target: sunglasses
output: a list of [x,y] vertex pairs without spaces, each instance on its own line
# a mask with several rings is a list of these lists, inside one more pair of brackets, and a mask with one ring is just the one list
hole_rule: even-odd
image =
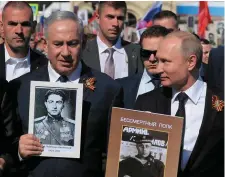
[[152,53],[154,56],[156,56],[157,50],[151,51],[153,50],[149,50],[143,49],[141,47],[140,54],[143,59],[144,59],[148,60]]

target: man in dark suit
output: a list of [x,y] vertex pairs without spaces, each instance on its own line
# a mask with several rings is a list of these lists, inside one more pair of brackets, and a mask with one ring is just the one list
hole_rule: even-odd
[[207,73],[206,73],[208,69],[208,63],[210,50],[212,49],[211,45],[207,39],[202,38],[200,39],[201,41],[203,52],[202,61],[200,71],[200,76],[202,77],[203,81],[206,81],[205,75],[207,75]]
[[[4,79],[0,78],[0,106],[1,104],[0,111],[0,140],[1,144],[0,149],[0,177],[5,177],[9,175],[9,171],[13,163],[12,153],[13,151],[17,151],[17,147],[14,143],[16,139],[15,128],[15,118],[16,120],[15,110],[13,109],[10,95],[6,96],[6,92],[8,88],[8,82]],[[10,99],[5,99],[7,97]]]
[[143,73],[136,74],[132,76],[120,79],[117,79],[117,80],[123,88],[124,92],[123,96],[124,108],[133,109],[137,96],[150,91],[160,86],[160,81],[158,75],[157,77],[157,72],[156,68],[158,63],[155,57],[155,55],[157,51],[158,46],[163,37],[167,35],[170,31],[164,27],[157,25],[156,25],[147,29],[142,33],[140,41],[141,48],[140,55],[141,53],[141,58],[145,68]]
[[219,96],[211,91],[199,76],[199,71],[202,55],[202,49],[200,41],[190,33],[179,31],[168,34],[160,43],[156,56],[159,61],[158,70],[163,87],[139,96],[134,109],[145,111],[150,111],[156,113],[182,117],[184,118],[183,132],[178,175],[180,177],[197,177],[201,176],[208,177],[215,176],[222,177],[224,172],[224,103]]
[[[113,102],[118,106],[116,103],[121,90],[120,86],[116,82],[106,75],[102,73],[89,68],[80,61],[80,54],[82,46],[82,31],[83,27],[76,15],[74,13],[67,11],[56,11],[50,15],[46,22],[46,37],[48,44],[48,54],[50,62],[45,66],[14,80],[9,83],[9,93],[15,98],[14,103],[17,108],[19,116],[22,122],[23,134],[20,138],[19,143],[19,155],[26,167],[24,171],[29,173],[23,176],[41,177],[53,177],[57,176],[70,177],[74,176],[81,177],[99,177],[103,176],[102,171],[102,153],[106,151],[108,130],[107,130],[109,122],[108,118]],[[30,83],[32,81],[64,82],[79,83],[84,83],[83,102],[83,106],[81,136],[81,155],[79,159],[61,158],[47,158],[34,156],[42,153],[43,147],[38,138],[31,134],[27,134],[28,130]],[[93,83],[88,80],[92,78],[95,82]]]
[[99,71],[103,72],[107,74],[114,79],[130,76],[136,73],[143,71],[143,65],[141,62],[139,54],[140,49],[139,45],[130,43],[121,39],[120,35],[123,28],[127,10],[126,2],[122,1],[100,1],[97,16],[99,27],[99,32],[97,38],[93,40],[87,42],[86,47],[82,54],[82,58],[85,63],[90,67]]
[[24,74],[34,70],[41,66],[47,64],[47,59],[43,56],[35,52],[29,48],[29,43],[31,35],[34,32],[36,24],[33,20],[33,13],[31,8],[27,2],[20,2],[10,1],[4,6],[2,14],[3,19],[0,23],[0,28],[2,35],[4,39],[4,44],[0,44],[0,76],[4,78],[9,81],[18,77]]
[[215,48],[211,50],[209,57],[208,69],[206,77],[208,85],[209,88],[218,92],[221,92],[221,96],[223,97],[224,89],[224,46],[220,46],[217,48]]

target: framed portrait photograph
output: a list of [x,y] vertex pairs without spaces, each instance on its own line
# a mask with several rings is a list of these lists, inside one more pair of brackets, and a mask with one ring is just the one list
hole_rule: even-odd
[[106,171],[106,177],[140,177],[138,176],[145,177],[149,176],[156,177],[166,177],[177,176],[177,172],[179,159],[181,140],[182,136],[183,118],[178,117],[152,113],[148,112],[138,111],[120,108],[113,108],[111,118],[110,133]]
[[40,141],[44,146],[44,150],[40,156],[54,157],[75,158],[79,158],[80,156],[81,127],[82,117],[83,90],[83,84],[65,83],[59,83],[32,81],[31,84],[30,94],[29,121],[29,128],[28,132],[35,135]]

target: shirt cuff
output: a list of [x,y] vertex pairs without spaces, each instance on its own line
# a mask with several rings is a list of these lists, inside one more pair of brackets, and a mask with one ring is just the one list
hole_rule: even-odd
[[19,161],[23,161],[24,160],[20,155],[18,150],[18,153]]

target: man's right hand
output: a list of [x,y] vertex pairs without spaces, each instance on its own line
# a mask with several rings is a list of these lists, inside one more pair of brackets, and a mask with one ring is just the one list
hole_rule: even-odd
[[23,159],[34,155],[40,155],[44,149],[43,150],[43,145],[41,144],[39,139],[32,134],[25,134],[20,137],[19,144],[19,154]]

